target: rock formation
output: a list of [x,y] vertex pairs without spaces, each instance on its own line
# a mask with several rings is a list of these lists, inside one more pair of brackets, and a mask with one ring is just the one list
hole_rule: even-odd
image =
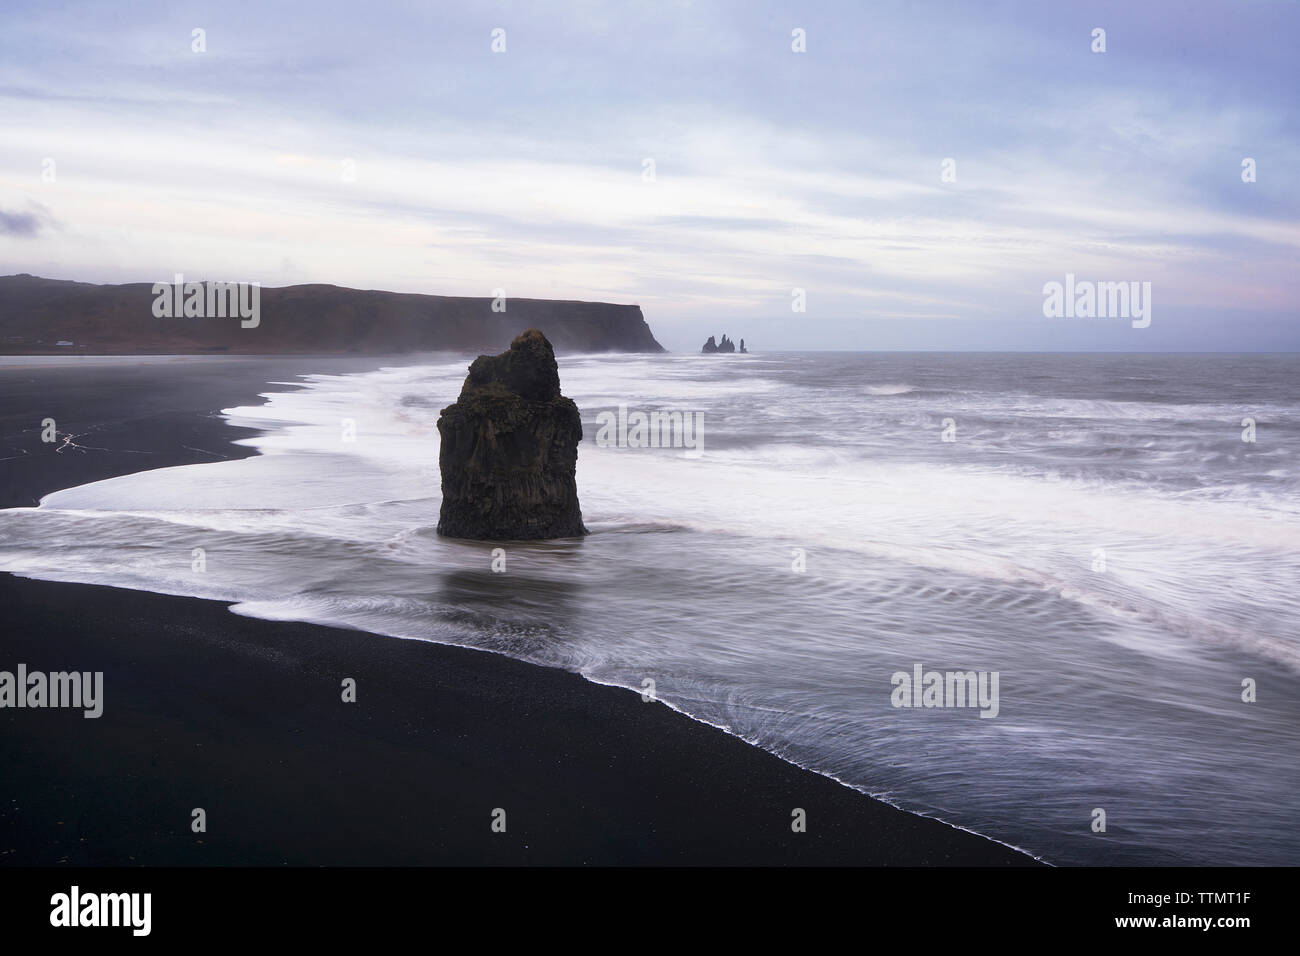
[[701,350],[703,354],[722,353],[733,353],[736,349],[734,342],[727,337],[725,333],[721,337],[721,342],[716,342],[713,336],[710,336],[704,345]]
[[739,353],[744,354],[748,353],[745,347],[745,343],[743,338],[740,338]]
[[540,331],[531,328],[515,338],[507,351],[495,356],[480,356],[472,363],[457,402],[443,409],[437,425],[441,436],[440,463],[443,498],[437,532],[444,536],[485,540],[545,539],[585,535],[576,488],[577,447],[583,433],[577,404],[561,395],[558,369],[552,345]]

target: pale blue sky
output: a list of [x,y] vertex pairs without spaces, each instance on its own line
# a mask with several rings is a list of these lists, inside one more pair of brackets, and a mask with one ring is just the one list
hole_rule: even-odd
[[[1300,247],[1295,50],[1300,40],[1300,7],[1287,3],[594,3],[33,3],[8,1],[0,11],[0,270],[96,281],[160,281],[176,274],[278,285],[308,282],[446,294],[557,297],[639,303],[663,343],[685,350],[722,331],[762,348],[1300,349],[1296,255]],[[1070,272],[1085,280],[1152,282],[1152,323],[1042,317],[1043,285]],[[1242,183],[1242,158],[1256,159],[1258,182]],[[806,289],[807,312],[791,312],[793,288]],[[192,52],[192,29],[206,29],[206,53]],[[1095,27],[1106,29],[1106,53],[1091,52]],[[791,51],[793,29],[805,30],[807,53]],[[941,181],[943,159],[955,160],[956,182]],[[505,53],[490,49],[496,27],[505,29]]]

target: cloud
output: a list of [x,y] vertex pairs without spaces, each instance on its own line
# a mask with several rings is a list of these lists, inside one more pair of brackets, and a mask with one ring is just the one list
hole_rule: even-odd
[[30,203],[31,211],[21,212],[10,212],[0,207],[0,235],[14,236],[20,238],[35,238],[44,227],[54,225],[54,220],[46,208],[36,203]]
[[[1070,272],[1100,280],[1152,280],[1170,325],[1191,309],[1251,311],[1254,327],[1297,325],[1300,185],[1284,172],[1299,143],[1289,41],[1300,32],[1300,6],[1244,2],[1227,11],[1204,0],[1153,0],[1150,11],[1119,0],[1075,0],[974,11],[956,2],[830,2],[797,14],[776,0],[631,5],[555,0],[432,11],[407,3],[386,11],[326,0],[310,20],[248,0],[230,0],[198,21],[159,0],[141,0],[131,18],[82,8],[53,12],[31,0],[14,0],[0,12],[0,253],[8,267],[31,272],[31,239],[57,223],[27,203],[55,193],[35,182],[34,158],[59,159],[58,212],[77,227],[40,247],[65,277],[131,281],[182,272],[469,295],[505,286],[514,295],[641,302],[655,328],[680,326],[687,346],[703,313],[751,325],[789,315],[791,288],[807,288],[809,313],[771,328],[765,345],[873,347],[881,338],[863,322],[893,323],[924,346],[938,315],[955,317],[952,347],[992,347],[1010,340],[1001,319],[1040,320],[1042,284]],[[1240,349],[1239,328],[1198,326],[1196,346]],[[492,54],[487,30],[498,23],[509,32],[509,53]],[[208,53],[192,53],[189,32],[199,22],[208,30]],[[1093,24],[1107,26],[1110,52],[1090,52]],[[791,52],[790,28],[807,28],[808,52]],[[1241,179],[1243,158],[1258,160],[1258,182]]]

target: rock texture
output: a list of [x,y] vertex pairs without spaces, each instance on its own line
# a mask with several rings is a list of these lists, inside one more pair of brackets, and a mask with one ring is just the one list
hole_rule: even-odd
[[727,337],[725,333],[721,337],[721,342],[716,342],[713,336],[710,336],[702,348],[701,352],[705,354],[720,353],[734,353],[736,349],[734,342]]
[[585,535],[576,488],[577,447],[583,433],[577,404],[561,395],[558,368],[550,341],[537,329],[529,329],[515,338],[506,352],[495,356],[479,356],[472,364],[457,402],[443,409],[437,426],[441,436],[440,464],[443,498],[437,532],[444,536],[483,540],[545,539]]
[[[260,324],[244,329],[237,318],[160,318],[154,316],[152,284],[99,285],[16,274],[0,277],[0,354],[82,353],[86,354],[211,353],[252,354],[385,354],[445,350],[484,353],[530,328],[544,327],[557,350],[579,352],[663,352],[637,305],[516,298],[504,299],[504,311],[494,311],[492,298],[453,297],[351,289],[328,285],[302,285],[260,289]],[[159,282],[171,282],[173,275],[157,276]],[[60,340],[74,343],[69,348],[56,345]]]

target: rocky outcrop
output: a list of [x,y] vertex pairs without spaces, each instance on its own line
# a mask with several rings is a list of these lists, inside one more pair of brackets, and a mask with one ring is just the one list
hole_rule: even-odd
[[558,369],[552,345],[540,331],[531,328],[515,338],[506,352],[495,356],[480,356],[472,363],[457,402],[443,409],[437,426],[441,437],[440,464],[443,498],[437,532],[443,536],[484,540],[509,540],[571,537],[585,535],[576,488],[576,458],[583,427],[574,401],[561,395]]
[[713,336],[710,336],[700,351],[704,354],[721,353],[733,353],[737,350],[734,342],[727,337],[725,333],[721,337],[721,342],[716,342]]
[[747,354],[747,350],[745,346],[745,342],[743,338],[740,338],[739,353],[743,354]]
[[[519,298],[455,297],[351,289],[328,285],[302,285],[260,289],[257,326],[242,326],[239,318],[169,318],[154,315],[155,295],[152,284],[100,285],[17,275],[0,277],[0,354],[62,353],[109,354],[188,353],[273,354],[388,354],[427,351],[486,352],[530,328],[545,328],[556,350],[575,352],[663,352],[637,305]],[[174,275],[157,276],[159,283],[172,283]],[[74,342],[74,348],[58,347],[58,341]]]

